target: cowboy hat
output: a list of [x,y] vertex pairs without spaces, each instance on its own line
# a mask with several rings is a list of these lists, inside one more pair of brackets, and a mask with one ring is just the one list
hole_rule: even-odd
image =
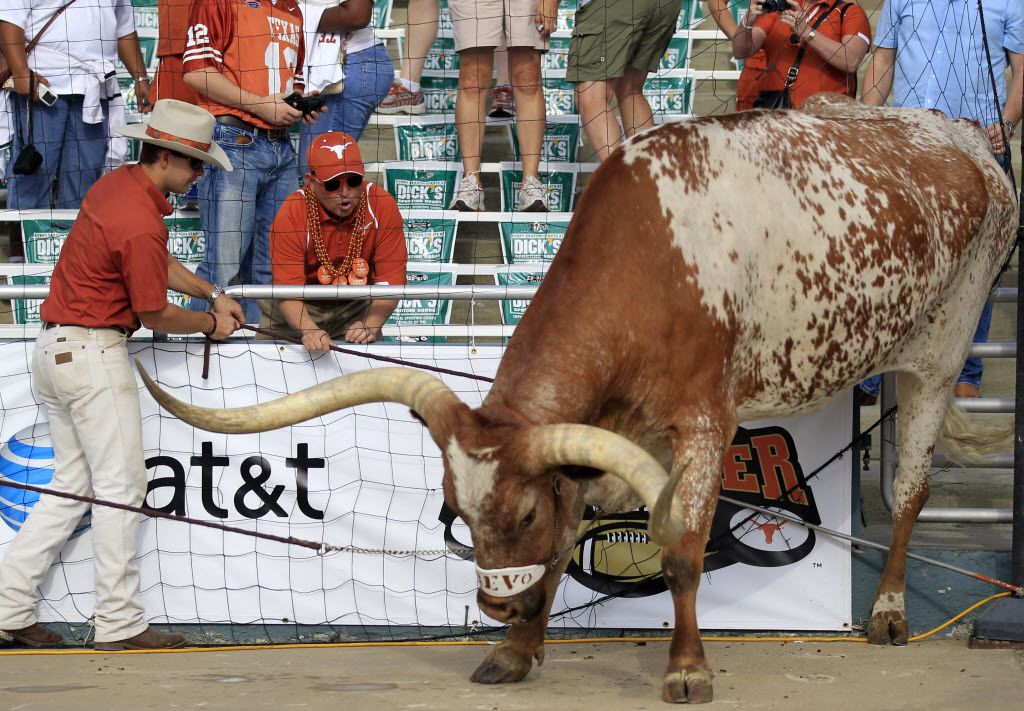
[[213,140],[215,117],[206,110],[188,103],[171,99],[163,99],[156,102],[147,122],[122,126],[117,129],[121,135],[175,151],[185,155],[197,158],[227,171],[232,171],[232,166],[228,157],[221,147]]

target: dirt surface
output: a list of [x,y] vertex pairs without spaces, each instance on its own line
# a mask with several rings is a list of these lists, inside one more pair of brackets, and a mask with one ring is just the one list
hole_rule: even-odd
[[[0,656],[0,709],[7,711],[52,710],[233,709],[369,709],[526,710],[661,709],[660,680],[667,658],[667,643],[575,644],[548,645],[545,664],[516,685],[486,686],[468,683],[468,676],[487,652],[482,646],[346,648],[146,654],[75,654]],[[998,709],[1014,707],[1024,695],[1024,653],[1007,650],[968,650],[962,642],[928,640],[902,648],[875,648],[853,643],[764,643],[708,642],[707,649],[716,677],[714,706],[748,709],[826,709],[830,711],[890,709]]]

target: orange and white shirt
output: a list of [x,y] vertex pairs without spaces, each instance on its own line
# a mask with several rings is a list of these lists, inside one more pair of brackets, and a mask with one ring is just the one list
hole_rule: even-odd
[[[407,250],[401,214],[393,197],[383,188],[370,182],[364,184],[367,196],[366,222],[361,226],[365,231],[359,256],[367,260],[370,266],[368,284],[406,285]],[[307,225],[307,208],[303,190],[298,190],[284,200],[272,224],[270,234],[270,247],[274,285],[318,285],[317,272],[320,266]],[[335,265],[348,253],[354,225],[355,213],[340,221],[320,207],[321,232],[328,256]]]
[[[218,71],[239,87],[260,97],[302,90],[304,83],[302,72],[305,60],[305,47],[302,15],[296,0],[203,0],[191,4],[185,50],[183,56],[184,72],[188,72],[209,67]],[[215,115],[234,115],[251,124],[265,128],[277,128],[248,112],[220,104],[200,92],[200,105]]]

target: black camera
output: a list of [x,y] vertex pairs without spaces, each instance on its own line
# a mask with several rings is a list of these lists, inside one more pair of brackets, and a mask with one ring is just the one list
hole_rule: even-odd
[[308,115],[314,112],[320,111],[324,106],[324,100],[320,95],[303,96],[298,92],[294,92],[284,98],[283,101],[297,110],[301,111],[303,115]]
[[786,0],[763,0],[762,5],[762,12],[766,14],[776,12],[781,12],[790,9],[790,6]]

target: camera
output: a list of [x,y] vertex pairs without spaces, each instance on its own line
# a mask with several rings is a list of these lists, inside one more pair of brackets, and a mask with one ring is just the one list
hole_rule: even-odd
[[324,107],[324,100],[320,95],[303,96],[298,92],[294,92],[284,98],[283,101],[297,110],[301,111],[304,116],[320,110]]
[[780,12],[791,9],[787,1],[788,0],[763,0],[762,5],[762,12],[766,14],[776,12]]

